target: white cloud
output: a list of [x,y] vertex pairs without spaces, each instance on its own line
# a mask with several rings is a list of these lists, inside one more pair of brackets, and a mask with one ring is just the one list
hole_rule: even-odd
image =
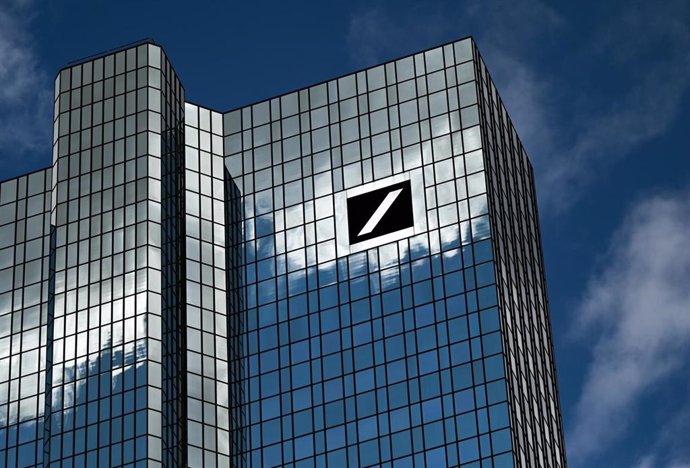
[[439,43],[445,35],[452,30],[453,21],[449,21],[449,13],[444,6],[423,4],[412,8],[406,11],[399,16],[390,14],[379,8],[373,8],[359,12],[351,17],[347,37],[346,38],[352,61],[358,66],[366,66],[375,65],[379,63],[413,51],[409,47],[411,43],[424,44],[428,47]]
[[426,2],[396,11],[391,11],[378,7],[363,10],[351,16],[347,38],[347,43],[354,63],[358,65],[371,65],[445,42],[480,32],[482,51],[491,44],[501,46],[496,49],[504,52],[519,50],[524,53],[523,47],[528,46],[547,30],[552,32],[560,27],[562,20],[551,7],[538,1],[511,2],[507,0],[466,0],[459,2]]
[[347,40],[352,61],[359,65],[370,65],[379,61],[384,49],[395,43],[400,32],[390,21],[389,17],[380,10],[375,8],[351,17]]
[[[596,341],[570,430],[566,438],[570,455],[584,466],[587,459],[602,452],[623,435],[637,413],[640,402],[649,395],[676,370],[690,363],[690,289],[687,284],[690,273],[690,250],[687,245],[690,228],[690,194],[685,192],[672,196],[658,196],[644,201],[635,206],[612,241],[610,251],[605,260],[606,267],[592,278],[578,310],[578,330],[590,340],[594,336]],[[651,463],[652,457],[641,461],[641,466]]]
[[41,68],[37,57],[31,46],[31,40],[27,32],[30,2],[26,0],[4,3],[0,8],[0,156],[5,164],[14,164],[20,162],[27,168],[34,169],[26,166],[33,161],[26,161],[26,155],[38,151],[45,152],[39,156],[46,161],[43,165],[47,165],[49,160],[52,108],[52,97],[51,80]]
[[[687,440],[690,433],[690,402],[685,401],[669,401],[665,398],[665,403],[674,407],[670,414],[663,414],[663,423],[653,434],[650,430],[653,440],[650,447],[645,447],[647,453],[638,459],[634,466],[636,468],[690,468],[690,445]],[[686,395],[690,387],[686,388],[681,384],[674,387],[678,395]],[[687,377],[681,374],[676,379],[687,383]],[[684,400],[684,398],[678,398],[678,400]]]
[[634,468],[654,468],[654,464],[655,460],[653,456],[646,456],[638,462],[635,466]]
[[[690,13],[690,7],[679,0],[661,3],[631,2],[623,10],[605,14],[593,33],[580,33],[583,39],[575,42],[568,55],[585,63],[600,74],[601,80],[616,79],[620,85],[604,94],[585,82],[581,88],[573,88],[569,60],[564,61],[561,69],[540,69],[534,59],[546,47],[533,44],[537,40],[547,41],[552,34],[568,34],[570,24],[537,1],[521,3],[524,12],[514,8],[496,9],[497,2],[488,2],[493,5],[492,24],[481,36],[488,44],[478,43],[513,121],[536,169],[538,189],[542,208],[547,213],[563,211],[579,199],[589,186],[615,162],[629,156],[638,146],[664,134],[676,120],[690,85],[690,24],[684,20]],[[527,24],[533,28],[532,33],[514,32],[514,25]],[[515,19],[516,14],[524,17],[521,23]],[[534,29],[535,24],[546,25]]]
[[676,460],[663,464],[658,462],[658,458],[654,455],[647,455],[640,460],[635,464],[634,468],[690,468],[690,463],[688,462]]
[[[556,147],[558,139],[554,130],[549,107],[549,94],[555,92],[553,84],[547,76],[540,74],[532,67],[525,63],[518,56],[512,56],[496,46],[483,47],[479,44],[484,59],[490,72],[495,79],[500,80],[496,85],[513,122],[534,166],[539,169],[550,163],[556,156],[545,149]],[[541,179],[538,184],[540,196],[542,191]]]
[[[608,95],[597,94],[590,98],[585,90],[573,92],[573,100],[584,100],[586,109],[576,109],[570,120],[559,119],[558,128],[545,127],[550,134],[560,131],[562,144],[536,149],[540,156],[537,164],[542,200],[548,209],[562,210],[578,199],[590,184],[612,164],[628,156],[640,145],[662,136],[676,121],[690,87],[690,23],[679,19],[690,15],[690,8],[681,2],[671,1],[662,3],[632,2],[625,10],[606,21],[585,45],[595,62],[612,61],[614,66],[601,66],[602,79],[614,79],[620,82],[620,89],[612,89]],[[555,116],[555,110],[542,106],[543,111]]]

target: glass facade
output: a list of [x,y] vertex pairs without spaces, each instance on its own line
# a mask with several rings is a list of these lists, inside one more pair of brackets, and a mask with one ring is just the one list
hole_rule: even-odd
[[184,102],[184,90],[161,48],[147,42],[64,68],[56,80],[53,167],[0,185],[0,466],[214,466],[566,467],[532,168],[472,39],[466,39],[225,113]]
[[0,466],[35,466],[41,464],[43,451],[44,405],[48,335],[48,315],[50,292],[50,259],[51,237],[50,211],[51,201],[51,170],[47,169],[1,183],[0,188]]
[[183,345],[180,324],[184,309],[180,239],[182,207],[180,191],[182,160],[183,94],[179,83],[160,48],[145,44],[63,69],[56,79],[55,129],[53,153],[51,223],[53,234],[50,256],[53,293],[48,312],[49,339],[43,464],[47,466],[152,466],[166,460],[166,465],[175,464],[184,454],[184,390]]

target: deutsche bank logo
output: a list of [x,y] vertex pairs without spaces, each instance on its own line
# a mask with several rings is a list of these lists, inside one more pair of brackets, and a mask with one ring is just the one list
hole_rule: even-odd
[[349,245],[360,243],[367,240],[413,227],[414,223],[411,188],[410,181],[406,180],[402,182],[348,198],[347,202]]

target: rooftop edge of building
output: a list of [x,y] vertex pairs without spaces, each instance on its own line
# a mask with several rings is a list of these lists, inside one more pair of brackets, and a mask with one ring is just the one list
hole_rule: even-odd
[[110,55],[146,44],[151,44],[163,49],[161,45],[155,42],[154,38],[142,38],[144,39],[137,40],[130,43],[124,44],[108,50],[70,61],[60,68],[57,73],[58,75],[63,70],[84,63],[91,61]]
[[431,46],[414,52],[392,58],[387,60],[363,67],[313,83],[276,94],[270,97],[261,99],[220,111],[215,111],[224,115],[232,112],[241,110],[248,107],[285,96],[297,92],[334,81],[369,70],[390,64],[411,57],[460,42],[469,40],[476,49],[477,43],[473,35],[468,35],[462,37]]
[[[271,96],[222,110],[207,104],[202,104],[194,101],[186,100],[189,103],[224,115],[248,107],[267,101],[278,98],[316,86],[350,76],[365,71],[399,61],[420,54],[460,42],[466,40],[470,40],[473,46],[478,47],[473,35],[467,35],[462,37],[431,46],[411,53],[397,56],[379,63],[373,64],[350,71],[315,82],[285,91],[279,93]],[[57,71],[56,78],[62,71],[77,65],[78,65],[146,44],[153,45],[161,49],[163,53],[167,56],[166,49],[152,38],[147,38],[122,45],[106,51],[88,56],[75,60],[69,62]],[[172,61],[169,60],[172,67]]]
[[12,180],[16,180],[20,179],[24,177],[28,177],[39,172],[48,171],[52,171],[52,164],[49,166],[45,166],[40,168],[34,169],[28,172],[23,173],[19,175],[14,176],[0,179],[0,189],[1,191],[1,186],[7,182],[11,182]]
[[53,80],[55,84],[55,91],[54,96],[55,100],[61,91],[58,85],[63,74],[68,73],[73,68],[77,67],[109,57],[115,57],[117,54],[136,49],[142,46],[152,46],[159,50],[162,58],[169,66],[179,83],[180,87],[184,89],[184,86],[165,50],[163,46],[151,38],[147,38],[136,41],[110,49],[106,51],[87,56],[67,63],[56,72]]

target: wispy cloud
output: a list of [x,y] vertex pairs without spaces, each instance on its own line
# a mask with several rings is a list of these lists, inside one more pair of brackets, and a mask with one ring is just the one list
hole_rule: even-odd
[[394,48],[400,39],[402,31],[392,20],[389,16],[376,7],[351,17],[347,40],[352,62],[363,67],[378,62],[380,57],[389,55],[389,49]]
[[[690,3],[674,0],[660,4],[638,1],[626,5],[624,13],[602,9],[600,21],[593,25],[593,32],[576,31],[550,6],[537,0],[506,3],[502,0],[434,3],[413,12],[369,10],[352,17],[348,37],[348,43],[353,57],[360,63],[369,64],[468,33],[474,34],[511,116],[536,168],[542,205],[547,213],[562,212],[581,197],[592,183],[614,164],[633,153],[638,146],[662,135],[675,122],[690,84],[690,25],[684,18],[690,17]],[[574,67],[589,67],[587,80],[578,87],[572,87]],[[550,45],[567,36],[570,50],[550,50]],[[613,78],[618,83],[605,89],[595,76]]]
[[39,151],[47,166],[49,159],[52,107],[52,91],[50,87],[51,80],[41,68],[37,57],[31,45],[31,39],[28,33],[28,20],[31,4],[28,0],[4,2],[0,7],[0,157],[6,167],[20,165],[17,169],[21,171],[34,166],[36,154]]
[[633,468],[690,468],[690,462],[680,461],[675,460],[664,464],[659,463],[657,457],[653,455],[643,457]]
[[[576,193],[584,193],[587,187],[597,175],[617,161],[628,156],[637,146],[662,135],[674,123],[683,103],[682,99],[688,88],[687,71],[674,66],[660,68],[649,73],[616,103],[582,117],[586,124],[573,139],[571,145],[562,149],[559,156],[547,163],[545,155],[541,160],[541,186],[547,196],[543,199],[549,208],[562,209],[569,207],[570,203],[577,200]],[[665,75],[663,88],[659,89],[659,81]]]
[[[425,5],[414,7],[405,11],[402,16],[392,15],[385,10],[377,7],[361,11],[351,17],[347,38],[347,43],[353,63],[358,66],[368,66],[410,52],[409,45],[414,44],[424,44],[431,45],[443,40],[448,33],[452,33],[452,22],[448,22],[449,9],[442,5]],[[414,21],[414,18],[423,18],[423,21]]]
[[[569,120],[557,115],[557,110],[547,105],[542,106],[543,112],[555,118],[558,126],[544,126],[544,131],[551,135],[551,140],[563,143],[545,147],[552,155],[538,149],[540,179],[545,207],[554,210],[566,209],[609,167],[632,154],[639,146],[663,135],[675,122],[690,88],[690,22],[685,18],[690,17],[690,5],[686,2],[670,1],[660,3],[632,2],[621,12],[617,12],[598,25],[590,40],[583,41],[584,47],[578,54],[591,54],[601,81],[613,79],[616,85],[595,85],[604,89],[588,96],[588,91],[573,92],[573,100],[578,101]],[[563,77],[553,76],[555,82],[564,82]],[[557,131],[562,137],[558,140],[553,136]]]
[[[671,407],[673,411],[662,412],[663,423],[653,436],[651,445],[647,447],[645,455],[639,457],[633,467],[638,468],[690,468],[690,445],[687,440],[690,433],[690,402],[684,401],[670,401],[664,399],[665,404]],[[679,395],[687,395],[690,390],[686,376],[682,375],[675,378],[685,383],[679,383],[677,390]]]
[[[675,371],[690,363],[690,292],[686,284],[690,273],[690,251],[687,247],[687,237],[690,230],[690,193],[685,192],[670,196],[658,196],[643,201],[635,206],[611,242],[611,249],[605,260],[606,267],[592,278],[578,310],[577,330],[596,339],[587,373],[567,439],[569,452],[584,467],[589,458],[602,452],[624,434],[637,413],[640,402],[650,394]],[[651,463],[656,458],[650,457],[641,461],[641,466]]]
[[353,61],[359,65],[373,65],[384,60],[389,60],[406,53],[456,39],[460,36],[473,35],[482,38],[482,48],[489,44],[501,45],[499,50],[525,53],[523,49],[542,37],[545,32],[553,33],[563,24],[563,20],[550,6],[535,0],[513,2],[506,0],[466,0],[458,2],[443,1],[429,2],[393,11],[377,6],[359,11],[350,18],[347,42]]

